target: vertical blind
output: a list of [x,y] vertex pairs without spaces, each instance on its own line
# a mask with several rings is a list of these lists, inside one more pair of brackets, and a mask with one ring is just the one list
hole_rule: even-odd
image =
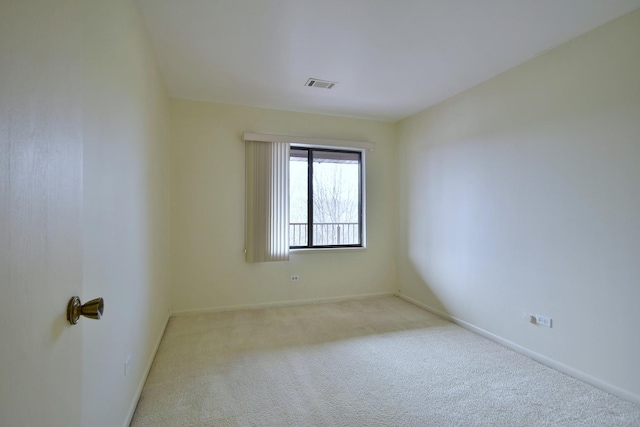
[[258,262],[285,261],[289,259],[289,144],[278,142],[259,142],[246,140],[245,144],[246,160],[246,258],[248,262]]

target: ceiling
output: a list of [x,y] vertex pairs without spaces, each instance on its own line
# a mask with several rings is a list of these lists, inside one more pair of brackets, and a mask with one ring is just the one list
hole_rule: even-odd
[[[136,0],[150,35],[162,76],[172,97],[326,114],[394,121],[404,118],[465,90],[539,54],[640,6],[640,0],[275,0]],[[331,90],[304,86],[309,77],[339,82]]]

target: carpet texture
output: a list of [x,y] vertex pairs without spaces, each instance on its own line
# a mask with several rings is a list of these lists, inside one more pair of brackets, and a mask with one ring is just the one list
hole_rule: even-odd
[[175,317],[171,319],[147,380],[131,425],[136,427],[155,426],[511,426],[640,426],[640,407],[567,376],[394,297],[334,303]]

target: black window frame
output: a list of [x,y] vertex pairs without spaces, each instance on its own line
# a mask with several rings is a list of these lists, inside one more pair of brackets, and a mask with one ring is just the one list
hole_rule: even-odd
[[[338,149],[302,146],[291,144],[290,150],[302,150],[307,151],[307,160],[308,164],[307,177],[307,245],[301,246],[290,246],[290,250],[323,249],[362,248],[364,248],[364,228],[363,213],[364,209],[363,202],[363,151],[356,149]],[[358,155],[358,230],[359,244],[324,245],[313,245],[313,152],[330,152],[356,154]]]

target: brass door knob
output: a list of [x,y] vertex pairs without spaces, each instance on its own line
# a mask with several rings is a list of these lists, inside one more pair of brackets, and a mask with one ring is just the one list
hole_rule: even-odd
[[104,302],[103,298],[98,298],[90,301],[84,304],[81,304],[80,298],[74,295],[68,303],[67,312],[67,319],[71,325],[76,325],[81,315],[85,317],[98,320],[102,317],[104,310]]

